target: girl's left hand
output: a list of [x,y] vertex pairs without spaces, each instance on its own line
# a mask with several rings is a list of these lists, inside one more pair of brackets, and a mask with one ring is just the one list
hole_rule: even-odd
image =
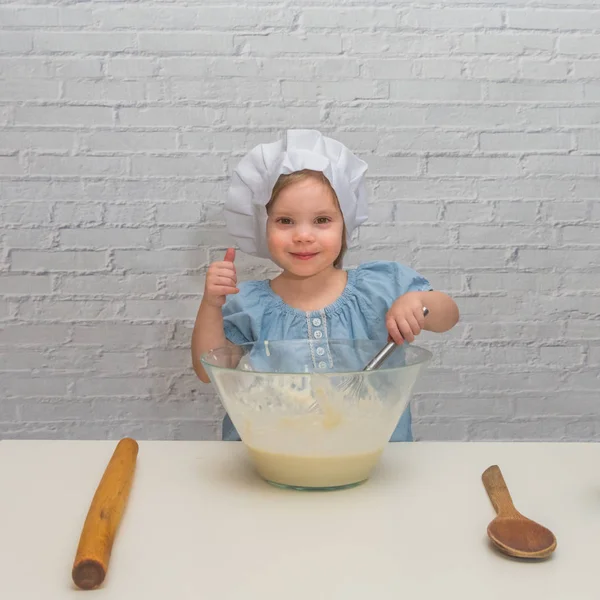
[[405,342],[414,342],[415,336],[419,335],[424,327],[425,321],[425,317],[423,311],[424,306],[422,301],[420,292],[408,292],[396,300],[391,307],[386,316],[386,326],[391,339],[397,344],[401,344]]

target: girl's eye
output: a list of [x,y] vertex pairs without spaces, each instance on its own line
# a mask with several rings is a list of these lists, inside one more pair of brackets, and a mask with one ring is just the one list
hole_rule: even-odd
[[277,219],[277,222],[284,225],[288,225],[292,223],[291,219],[287,218],[281,218]]
[[331,222],[329,217],[320,217],[316,219],[316,220],[318,224],[323,224]]

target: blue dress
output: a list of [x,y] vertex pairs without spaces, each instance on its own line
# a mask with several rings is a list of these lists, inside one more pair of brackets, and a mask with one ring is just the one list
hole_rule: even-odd
[[[340,297],[332,304],[320,310],[307,312],[289,306],[271,288],[268,280],[242,282],[238,285],[239,293],[228,297],[223,309],[225,335],[233,344],[299,339],[310,340],[310,355],[304,358],[317,371],[330,369],[332,365],[328,345],[328,339],[367,339],[380,341],[383,346],[389,337],[384,317],[395,300],[407,292],[432,290],[431,284],[413,269],[395,262],[373,261],[347,271],[348,277],[347,283]],[[399,421],[390,441],[412,441],[410,405],[408,406]],[[239,435],[227,415],[223,423],[223,440],[240,440]]]

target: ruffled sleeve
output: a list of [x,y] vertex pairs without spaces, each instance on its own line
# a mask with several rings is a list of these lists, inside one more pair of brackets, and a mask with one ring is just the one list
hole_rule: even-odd
[[224,319],[224,330],[226,338],[234,344],[242,344],[256,341],[259,335],[264,309],[270,299],[263,289],[265,282],[257,281],[249,281],[238,284],[239,293],[228,296],[222,311]]
[[382,319],[396,299],[408,292],[417,291],[431,291],[432,287],[428,280],[416,271],[397,262],[379,261],[372,261],[364,264],[357,268],[356,279],[356,289],[360,299],[361,309],[372,314],[373,318]]

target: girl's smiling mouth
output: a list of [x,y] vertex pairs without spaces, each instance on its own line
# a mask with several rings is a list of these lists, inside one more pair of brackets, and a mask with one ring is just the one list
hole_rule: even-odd
[[319,253],[290,253],[292,257],[293,257],[300,260],[308,260],[316,256]]

